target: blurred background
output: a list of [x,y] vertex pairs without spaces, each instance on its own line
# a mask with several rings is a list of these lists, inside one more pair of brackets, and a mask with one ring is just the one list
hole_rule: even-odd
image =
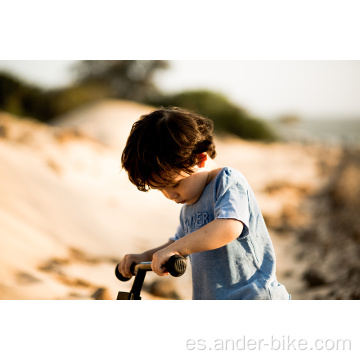
[[[159,106],[178,106],[199,112],[214,120],[219,165],[235,167],[247,177],[256,194],[275,247],[278,279],[286,286],[293,299],[360,299],[360,221],[360,61],[167,61],[163,60],[55,61],[7,61],[0,63],[0,299],[115,299],[117,291],[129,291],[131,283],[121,283],[114,278],[114,267],[126,253],[141,252],[164,243],[176,230],[180,208],[156,192],[140,193],[129,182],[125,173],[120,170],[120,156],[132,124],[142,115]],[[145,299],[191,299],[191,268],[183,277],[176,279],[148,275],[143,293]]]

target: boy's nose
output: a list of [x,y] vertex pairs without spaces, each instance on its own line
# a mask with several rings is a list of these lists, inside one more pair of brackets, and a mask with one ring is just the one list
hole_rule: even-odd
[[178,195],[175,191],[167,190],[163,189],[165,190],[162,190],[162,191],[165,196],[166,197],[171,200],[177,199]]

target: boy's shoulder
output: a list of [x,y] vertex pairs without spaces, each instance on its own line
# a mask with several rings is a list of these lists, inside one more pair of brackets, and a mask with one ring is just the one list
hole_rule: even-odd
[[249,185],[244,175],[238,170],[234,168],[227,166],[221,169],[216,178],[216,184],[217,186],[221,185],[226,186],[232,185],[238,183],[244,186],[245,186]]

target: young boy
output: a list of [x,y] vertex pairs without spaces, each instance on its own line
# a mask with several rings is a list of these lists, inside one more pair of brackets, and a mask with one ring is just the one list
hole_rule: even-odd
[[214,161],[216,154],[212,136],[213,124],[211,120],[183,109],[175,108],[161,109],[141,117],[133,126],[122,155],[122,166],[127,172],[130,180],[141,192],[156,188],[168,199],[183,205],[180,214],[180,224],[175,235],[166,244],[139,254],[129,254],[124,257],[119,265],[119,270],[124,276],[131,277],[130,268],[133,263],[152,261],[152,270],[160,276],[168,275],[163,266],[172,255],[178,254],[190,257],[192,268],[193,290],[193,299],[290,299],[284,286],[277,282],[275,272],[275,256],[271,240],[255,197],[247,181],[241,173],[229,167],[219,167]]

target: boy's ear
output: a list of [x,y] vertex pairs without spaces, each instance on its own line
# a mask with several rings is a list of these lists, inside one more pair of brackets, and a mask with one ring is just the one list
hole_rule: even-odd
[[205,165],[205,163],[207,159],[207,153],[200,153],[202,154],[198,154],[198,164],[197,164],[199,168],[203,168]]

